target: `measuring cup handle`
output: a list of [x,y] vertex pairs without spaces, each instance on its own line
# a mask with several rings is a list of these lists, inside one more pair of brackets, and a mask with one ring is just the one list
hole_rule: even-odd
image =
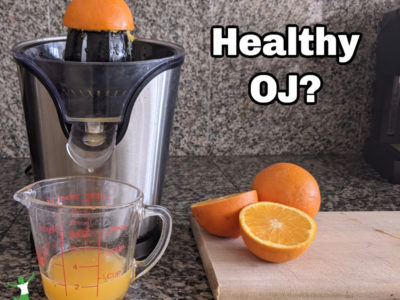
[[162,229],[160,237],[158,243],[148,257],[142,261],[138,262],[133,280],[137,279],[149,271],[159,260],[161,258],[167,247],[170,239],[172,228],[172,218],[168,210],[162,206],[154,205],[146,205],[144,209],[144,218],[152,216],[157,216],[161,218],[162,224]]

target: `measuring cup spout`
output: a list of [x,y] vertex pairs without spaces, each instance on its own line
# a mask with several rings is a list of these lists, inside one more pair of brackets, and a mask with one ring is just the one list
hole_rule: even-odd
[[13,197],[14,199],[15,200],[19,202],[28,208],[30,207],[31,203],[31,198],[34,197],[35,197],[35,191],[31,189],[27,189],[25,188],[21,190],[20,190],[15,193]]

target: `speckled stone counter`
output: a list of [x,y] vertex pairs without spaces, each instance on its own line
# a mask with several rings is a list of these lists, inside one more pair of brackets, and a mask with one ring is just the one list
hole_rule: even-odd
[[[400,185],[392,185],[382,178],[364,162],[361,156],[354,155],[340,156],[328,155],[324,156],[275,156],[205,157],[173,157],[169,159],[165,181],[162,202],[172,213],[174,221],[173,232],[169,246],[161,261],[147,274],[131,285],[126,299],[213,299],[190,228],[189,219],[189,205],[194,202],[235,192],[248,190],[256,173],[266,166],[279,161],[293,162],[306,168],[315,176],[321,187],[322,199],[321,211],[334,210],[342,211],[357,210],[400,210]],[[31,252],[29,239],[30,229],[26,208],[11,199],[15,191],[32,181],[31,177],[25,175],[24,170],[29,163],[27,159],[5,159],[0,161],[2,169],[0,176],[0,270],[0,299],[11,299],[19,295],[19,289],[7,286],[6,282],[15,282],[20,275],[28,276],[37,271],[37,276],[29,283],[30,299],[42,299],[44,296],[35,256]]]

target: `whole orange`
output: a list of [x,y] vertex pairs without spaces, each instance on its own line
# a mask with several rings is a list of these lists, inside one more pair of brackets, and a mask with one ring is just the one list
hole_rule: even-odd
[[279,203],[299,209],[313,217],[318,213],[321,201],[320,190],[317,182],[313,176],[305,169],[297,165],[290,163],[276,163],[260,171],[255,177],[252,184],[252,189],[257,191],[259,201],[267,201]]

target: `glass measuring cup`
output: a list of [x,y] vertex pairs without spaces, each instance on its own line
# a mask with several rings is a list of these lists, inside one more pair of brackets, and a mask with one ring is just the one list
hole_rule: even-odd
[[[161,257],[169,242],[172,226],[171,216],[167,209],[156,205],[143,205],[143,193],[134,186],[111,179],[88,176],[74,176],[70,177],[48,179],[34,183],[15,193],[14,199],[25,205],[28,209],[43,286],[47,297],[52,300],[72,299],[76,300],[85,299],[112,300],[123,299],[132,281],[149,271]],[[140,222],[149,216],[159,216],[162,222],[162,230],[160,238],[153,252],[144,261],[136,261],[134,255]]]

